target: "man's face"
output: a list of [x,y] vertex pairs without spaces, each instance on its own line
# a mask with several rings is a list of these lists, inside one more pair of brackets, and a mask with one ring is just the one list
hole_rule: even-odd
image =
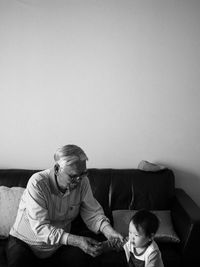
[[78,185],[81,181],[83,177],[87,176],[87,174],[86,161],[84,160],[82,161],[78,161],[74,163],[71,165],[65,165],[64,167],[60,167],[59,172],[59,180],[61,184],[64,188],[69,188],[70,190],[70,191],[77,187]]

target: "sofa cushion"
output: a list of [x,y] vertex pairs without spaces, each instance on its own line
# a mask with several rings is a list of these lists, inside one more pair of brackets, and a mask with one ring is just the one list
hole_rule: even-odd
[[[151,211],[155,214],[156,214],[160,222],[159,228],[155,236],[155,241],[164,242],[173,242],[177,243],[181,241],[180,240],[175,231],[171,220],[171,213],[168,209],[163,211]],[[114,212],[113,210],[114,229],[121,233],[124,236],[128,236],[129,223],[131,218],[136,211],[134,210],[115,210]]]
[[166,169],[166,167],[162,165],[152,163],[148,161],[144,160],[142,160],[138,165],[138,169],[145,171],[151,171],[155,172]]
[[16,217],[20,199],[24,191],[24,188],[18,187],[11,187],[11,188],[4,186],[0,186],[0,237],[3,238],[8,236],[9,234],[10,229],[12,226],[14,222]]

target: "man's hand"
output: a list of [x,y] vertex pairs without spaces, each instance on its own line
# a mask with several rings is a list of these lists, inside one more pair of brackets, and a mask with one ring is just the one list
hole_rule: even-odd
[[104,235],[108,240],[113,239],[119,239],[122,243],[124,238],[123,237],[123,236],[112,228],[111,225],[107,225],[103,228],[102,232]]
[[101,254],[102,252],[101,243],[91,238],[87,237],[73,235],[69,234],[68,239],[68,245],[70,245],[78,247],[84,251],[86,253],[92,256],[93,257],[95,257]]
[[119,251],[123,249],[124,241],[124,239],[122,235],[113,229],[111,225],[106,225],[102,230],[103,235],[109,240],[102,242],[102,248],[103,252],[107,252],[111,250]]
[[102,244],[93,239],[88,237],[81,237],[80,242],[80,248],[86,253],[92,256],[93,257],[95,257],[101,254],[102,252],[101,245]]

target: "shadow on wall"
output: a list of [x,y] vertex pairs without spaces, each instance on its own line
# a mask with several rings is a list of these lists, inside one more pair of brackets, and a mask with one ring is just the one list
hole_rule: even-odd
[[199,195],[200,189],[200,176],[194,173],[190,172],[189,172],[186,170],[174,168],[171,169],[173,170],[175,177],[175,185],[176,187],[184,189],[189,196],[196,202],[196,203],[200,208],[200,193]]
[[162,162],[156,162],[156,164],[157,164],[168,167],[170,169],[174,172],[175,178],[175,187],[180,188],[182,188],[193,200],[200,208],[200,193],[199,195],[200,189],[200,176],[193,172],[189,172],[188,170],[184,169],[179,169],[171,164],[166,164]]

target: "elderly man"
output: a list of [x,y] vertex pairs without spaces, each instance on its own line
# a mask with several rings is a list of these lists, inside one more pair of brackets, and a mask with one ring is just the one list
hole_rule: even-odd
[[102,233],[107,239],[114,238],[122,239],[122,236],[112,228],[108,219],[105,215],[101,206],[93,196],[87,174],[86,162],[88,159],[84,151],[79,147],[75,145],[67,145],[58,149],[54,155],[55,163],[54,167],[34,174],[29,180],[21,199],[15,223],[11,229],[7,250],[8,265],[11,267],[37,265],[40,263],[55,266],[57,263],[59,267],[64,266],[85,266],[97,256],[101,254],[102,250],[101,244],[94,239],[87,237],[70,234],[71,223],[79,213],[90,230],[95,233]]

